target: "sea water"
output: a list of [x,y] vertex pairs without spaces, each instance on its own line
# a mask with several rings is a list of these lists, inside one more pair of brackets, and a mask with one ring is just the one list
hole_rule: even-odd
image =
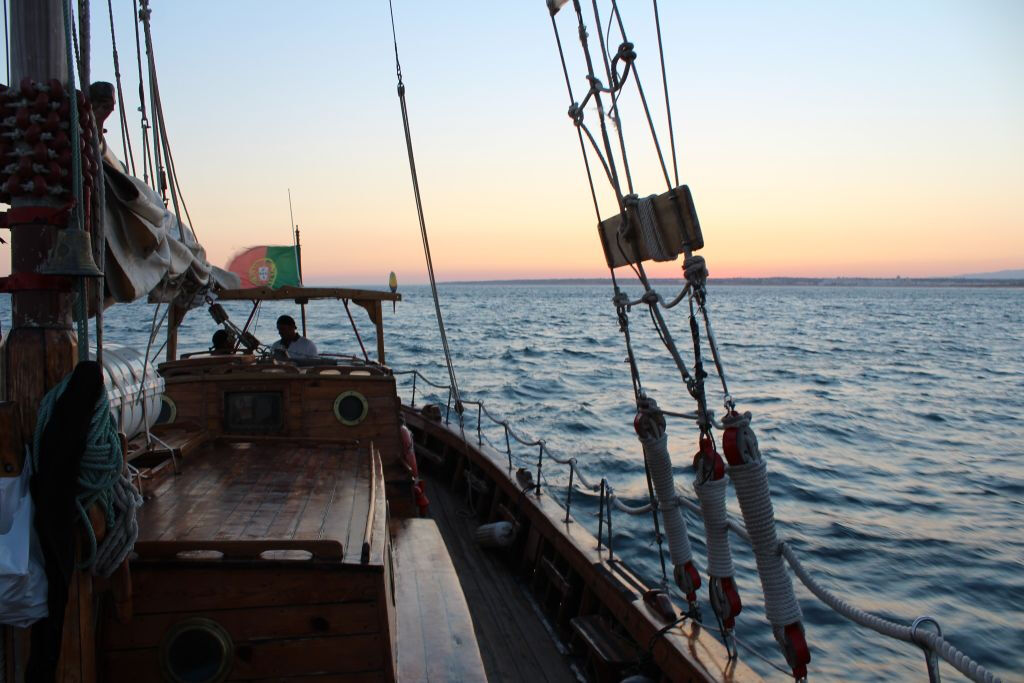
[[[1024,680],[1024,368],[1024,289],[990,288],[710,286],[709,309],[729,388],[740,410],[749,410],[767,463],[779,532],[823,585],[865,610],[906,623],[921,615],[935,616],[948,639],[1007,680]],[[488,411],[509,421],[524,440],[543,438],[551,452],[562,458],[574,456],[591,479],[608,478],[623,501],[640,505],[648,500],[641,451],[632,426],[635,408],[626,351],[607,285],[445,285],[439,288],[453,363],[464,398],[483,401]],[[842,619],[797,583],[811,655],[810,676],[823,680],[925,680],[924,655],[914,646],[882,637]],[[429,289],[409,286],[395,312],[384,303],[386,361],[395,371],[418,369],[435,384],[449,384]],[[629,324],[643,387],[666,410],[692,412],[694,405],[643,307],[630,312]],[[766,623],[752,553],[734,536],[733,545],[743,609],[736,628],[740,640],[776,665],[785,666]],[[614,552],[654,585],[663,578],[650,517],[614,513]],[[308,305],[309,335],[323,351],[363,354],[341,302],[323,301]],[[105,339],[145,348],[155,307],[138,303],[106,311]],[[668,426],[676,480],[690,490],[697,435],[692,423],[670,418]],[[184,319],[178,351],[207,349],[215,326],[201,308]],[[260,309],[256,334],[267,345],[275,338],[274,321],[281,312],[301,318],[296,304],[278,302]],[[666,314],[675,343],[690,363],[693,351],[685,302]],[[572,514],[596,534],[598,495],[574,490]],[[568,471],[548,460],[542,471],[549,495],[565,502]],[[705,340],[703,349],[710,406],[721,415],[722,389]],[[369,357],[377,355],[373,327],[361,307],[350,307]],[[448,393],[417,381],[416,404],[448,402]],[[537,449],[512,442],[514,464],[536,470]],[[704,566],[703,527],[692,514],[687,521],[699,566]],[[786,679],[768,664],[741,648],[742,659],[767,678]],[[484,419],[483,438],[505,453],[504,432]],[[244,324],[250,305],[232,301],[226,306],[236,322]],[[470,406],[465,416],[468,437],[476,439],[476,409]],[[412,399],[412,375],[398,376],[404,401]],[[9,297],[0,301],[4,332],[10,329]],[[704,618],[714,620],[702,592]],[[729,509],[738,516],[738,505],[730,492]],[[959,675],[944,664],[944,674],[954,681]]]

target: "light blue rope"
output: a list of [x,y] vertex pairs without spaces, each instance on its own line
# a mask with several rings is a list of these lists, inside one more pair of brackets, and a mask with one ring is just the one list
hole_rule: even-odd
[[[118,434],[111,415],[105,389],[96,403],[90,423],[85,448],[81,457],[75,504],[88,539],[88,552],[78,565],[79,570],[92,567],[96,557],[97,541],[87,510],[94,505],[99,505],[104,512],[107,531],[115,526],[114,487],[120,478],[122,467],[122,451]],[[43,432],[49,422],[55,403],[65,390],[71,375],[69,374],[46,394],[40,404],[32,449],[34,471],[39,472],[40,445]]]

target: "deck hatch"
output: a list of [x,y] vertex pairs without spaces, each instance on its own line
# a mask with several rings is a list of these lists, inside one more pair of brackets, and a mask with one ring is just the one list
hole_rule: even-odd
[[226,433],[274,433],[284,431],[283,393],[279,391],[237,391],[224,393],[224,427]]

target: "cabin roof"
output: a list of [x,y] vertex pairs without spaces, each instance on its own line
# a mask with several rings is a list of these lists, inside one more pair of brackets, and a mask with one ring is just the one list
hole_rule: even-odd
[[300,303],[315,299],[345,299],[367,301],[398,301],[402,299],[401,293],[376,290],[335,287],[306,287],[285,286],[275,289],[265,287],[222,290],[218,292],[218,300],[293,300]]

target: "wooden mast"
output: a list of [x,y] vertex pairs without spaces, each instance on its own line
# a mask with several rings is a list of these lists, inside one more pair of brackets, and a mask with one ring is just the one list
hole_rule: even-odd
[[[72,326],[72,296],[69,290],[24,289],[12,292],[12,328],[4,346],[6,399],[20,403],[23,432],[29,439],[34,432],[37,408],[44,394],[74,367],[77,351],[77,339]],[[62,6],[60,0],[10,0],[11,35],[11,80],[16,84],[26,77],[40,82],[56,79],[67,83],[68,67],[66,62]],[[58,227],[42,224],[12,225],[11,234],[11,276],[23,273],[32,276],[45,261],[55,239]],[[12,207],[56,205],[51,199],[13,197]],[[56,278],[48,278],[49,285],[60,281]]]

